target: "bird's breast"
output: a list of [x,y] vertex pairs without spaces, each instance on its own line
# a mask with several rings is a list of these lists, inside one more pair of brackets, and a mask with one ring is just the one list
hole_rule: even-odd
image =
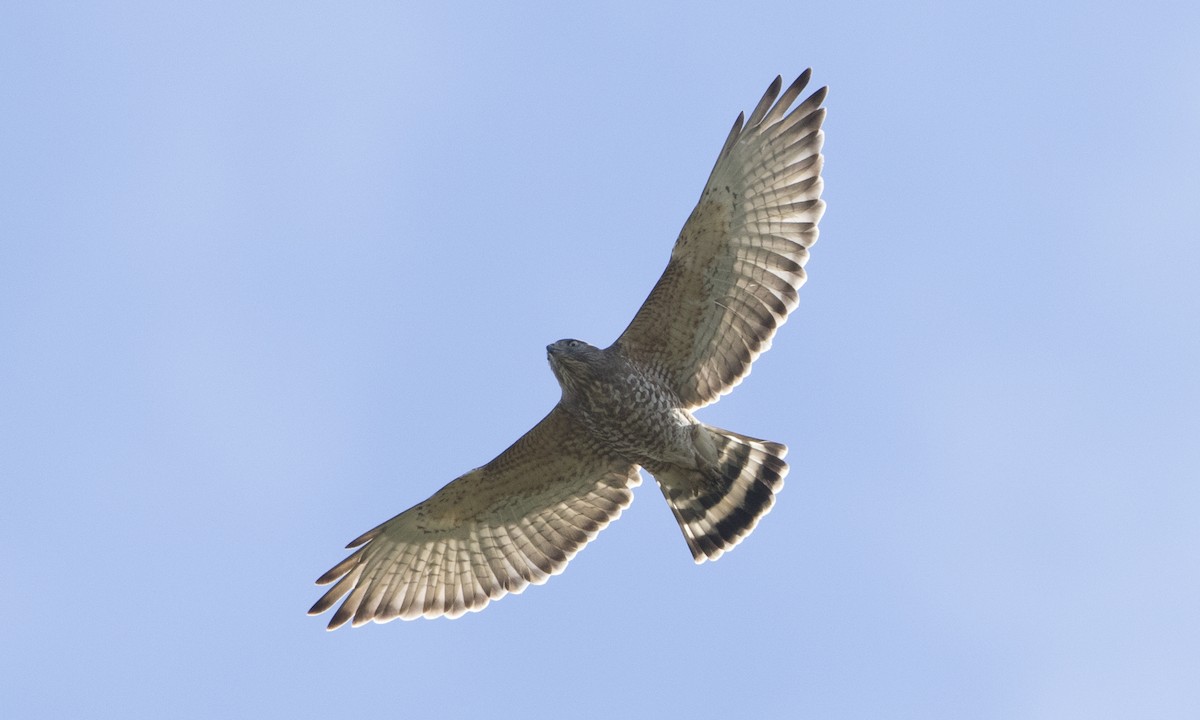
[[598,443],[606,449],[639,464],[648,459],[665,459],[691,453],[691,427],[696,421],[680,407],[678,398],[662,383],[636,369],[622,368],[621,372],[614,373],[600,382],[590,383],[586,391],[575,396],[566,409],[579,420]]

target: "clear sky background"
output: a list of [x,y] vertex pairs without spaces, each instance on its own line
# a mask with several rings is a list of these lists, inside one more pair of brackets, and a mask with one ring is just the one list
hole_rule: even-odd
[[[1200,718],[1200,14],[1195,3],[998,3],[404,3],[5,3],[0,15],[0,539],[7,600],[0,630],[0,715],[6,718],[425,717]],[[559,394],[543,346],[566,335],[609,344],[648,293],[738,111],[750,109],[777,72],[789,79],[811,64],[816,85],[828,84],[825,217],[797,312],[739,390],[699,415],[710,423],[789,444],[792,470],[777,506],[746,542],[716,564],[697,567],[654,484],[559,577],[456,621],[396,622],[331,633],[304,612],[320,593],[311,581],[342,557],[344,543],[500,452],[551,408]]]

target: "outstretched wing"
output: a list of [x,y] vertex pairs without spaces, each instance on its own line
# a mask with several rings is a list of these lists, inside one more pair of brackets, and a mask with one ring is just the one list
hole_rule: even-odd
[[699,202],[680,233],[665,272],[617,343],[626,355],[660,372],[688,407],[708,405],[735,386],[750,371],[753,360],[768,348],[775,332],[798,303],[797,290],[804,283],[808,249],[818,237],[817,224],[824,211],[821,173],[825,87],[817,91],[792,111],[787,112],[808,82],[810,71],[806,71],[780,96],[781,79],[777,76],[744,125],[740,114],[722,149]]
[[565,412],[558,407],[495,460],[454,480],[425,501],[355,539],[348,547],[359,549],[318,579],[317,584],[335,583],[308,612],[313,615],[324,612],[348,595],[327,626],[332,630],[351,620],[354,625],[403,618],[456,616],[483,608],[492,600],[543,582],[563,570],[570,559],[632,501],[631,488],[640,482],[637,466],[596,453]]

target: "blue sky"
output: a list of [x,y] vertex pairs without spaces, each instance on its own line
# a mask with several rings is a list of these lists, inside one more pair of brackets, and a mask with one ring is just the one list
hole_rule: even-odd
[[[0,523],[8,601],[0,636],[0,715],[7,717],[323,717],[338,716],[978,718],[1194,717],[1200,714],[1200,297],[1195,278],[1200,262],[1200,13],[1192,3],[909,3],[573,4],[49,3],[5,4],[0,17]],[[700,414],[709,423],[789,444],[792,470],[776,508],[745,543],[718,563],[697,567],[654,485],[558,578],[457,621],[401,622],[330,633],[304,612],[320,593],[311,581],[342,557],[342,544],[503,450],[558,399],[543,347],[564,335],[610,343],[650,289],[738,111],[750,109],[772,77],[808,68],[828,86],[825,217],[797,312],[737,392]]]

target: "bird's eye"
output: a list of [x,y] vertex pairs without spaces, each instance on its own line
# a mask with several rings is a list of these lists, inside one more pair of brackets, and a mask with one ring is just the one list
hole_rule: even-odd
[[579,347],[581,343],[577,340],[570,340],[568,343],[568,347],[573,349]]

